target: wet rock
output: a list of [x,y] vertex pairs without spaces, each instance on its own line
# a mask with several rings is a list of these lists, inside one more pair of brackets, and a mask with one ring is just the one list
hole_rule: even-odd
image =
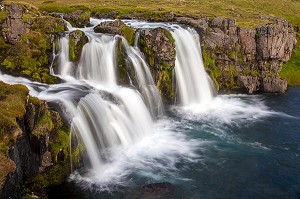
[[79,30],[75,30],[69,34],[69,45],[70,59],[73,61],[79,61],[82,50],[84,45],[89,41],[87,36],[83,32]]
[[131,45],[135,44],[134,43],[135,33],[135,29],[132,28],[128,26],[126,26],[124,22],[120,20],[115,20],[113,21],[106,21],[99,24],[94,28],[94,31],[98,33],[103,33],[115,35],[120,35],[126,38],[127,42]]
[[150,69],[155,82],[163,97],[168,100],[172,100],[174,94],[172,88],[172,71],[175,66],[176,53],[175,48],[175,42],[170,32],[162,28],[156,28],[154,29],[142,29],[139,31],[140,35],[138,42],[141,50],[144,54],[149,65],[150,65]]
[[170,199],[174,198],[174,189],[172,185],[172,184],[165,182],[161,183],[157,183],[145,185],[142,188],[142,194],[141,198],[144,199]]
[[85,12],[81,10],[77,10],[75,11],[64,15],[64,19],[65,19],[71,23],[71,25],[77,27],[82,28],[90,25],[90,14]]
[[122,26],[123,27],[126,25],[120,20],[115,20],[113,21],[108,21],[102,22],[95,27],[94,30],[95,32],[100,33],[104,33],[116,35],[116,34],[121,35],[122,31],[121,33]]

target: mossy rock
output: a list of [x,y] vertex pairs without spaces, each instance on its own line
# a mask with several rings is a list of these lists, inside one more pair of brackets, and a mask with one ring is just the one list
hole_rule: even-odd
[[125,48],[124,48],[122,40],[120,39],[118,43],[117,50],[117,63],[119,75],[118,82],[119,80],[119,84],[125,84],[129,83],[128,76],[127,78],[128,68],[126,63],[126,59]]
[[132,28],[128,26],[126,26],[124,22],[120,20],[116,20],[112,21],[106,21],[99,24],[94,28],[94,31],[98,33],[103,33],[115,35],[120,35],[124,37],[127,41],[129,45],[134,45],[135,35],[135,30]]
[[9,72],[15,75],[27,77],[40,82],[49,83],[53,83],[57,81],[56,77],[50,75],[50,71],[48,65],[50,64],[48,54],[51,49],[52,51],[51,45],[50,38],[48,38],[46,34],[39,32],[35,31],[31,31],[21,36],[23,37],[20,42],[14,45],[9,46],[7,50],[6,56],[1,64],[4,69]]
[[82,28],[90,25],[90,13],[89,11],[77,10],[70,13],[65,14],[64,17],[72,26]]
[[168,65],[162,65],[160,70],[157,73],[157,83],[156,85],[162,97],[163,95],[167,100],[171,101],[173,99],[174,95],[174,90],[172,87],[172,67],[171,67]]
[[2,24],[5,20],[8,15],[6,11],[4,9],[0,9],[0,24]]
[[88,38],[83,32],[79,30],[75,30],[69,34],[69,47],[70,57],[71,61],[79,61],[82,50],[84,45],[89,42]]
[[25,106],[28,93],[28,89],[22,85],[9,85],[4,83],[0,81],[0,190],[5,178],[8,174],[15,171],[16,167],[13,161],[8,158],[8,153],[10,149],[14,146],[16,140],[21,133],[21,129],[18,125],[17,120],[23,117],[25,113]]

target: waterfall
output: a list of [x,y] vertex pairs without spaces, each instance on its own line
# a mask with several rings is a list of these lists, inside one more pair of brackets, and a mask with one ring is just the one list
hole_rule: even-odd
[[127,88],[121,88],[113,93],[112,94],[114,99],[106,99],[98,93],[92,93],[81,99],[77,108],[77,113],[72,122],[72,129],[73,133],[77,133],[83,140],[90,161],[91,167],[93,171],[99,170],[106,161],[114,158],[114,156],[119,154],[121,150],[132,145],[137,141],[148,135],[152,135],[152,119],[148,111],[139,94],[134,90]]
[[197,104],[207,104],[212,100],[213,94],[212,90],[206,71],[205,71],[201,53],[199,38],[198,34],[192,29],[184,29],[178,26],[172,31],[171,30],[172,35],[175,40],[176,48],[176,55],[175,70],[177,90],[179,99],[179,103],[183,106],[187,106]]
[[98,37],[93,37],[90,42],[84,45],[81,56],[78,66],[77,74],[77,78],[87,80],[97,84],[116,85],[116,73],[115,64],[116,66],[115,59],[116,59],[115,54],[116,51],[115,48],[118,40],[111,36],[102,35]]
[[[87,93],[78,102],[75,106],[65,103],[65,106],[72,115],[71,130],[73,135],[77,135],[80,141],[85,145],[87,160],[85,165],[90,168],[90,172],[101,173],[105,164],[120,154],[123,149],[128,147],[145,137],[152,134],[153,128],[153,122],[151,114],[154,116],[162,113],[162,102],[160,96],[152,78],[149,69],[140,52],[136,48],[129,46],[124,38],[105,35],[87,32],[90,38],[89,42],[83,46],[81,56],[78,63],[72,63],[69,59],[69,46],[67,37],[60,38],[60,51],[59,60],[60,74],[63,79],[66,76],[71,76],[77,81],[82,81],[88,83],[91,87]],[[123,40],[124,47],[132,68],[135,73],[134,77],[137,83],[134,87],[126,87],[117,85],[116,56],[116,48],[119,38]]]
[[125,38],[121,38],[124,45],[128,58],[135,72],[135,76],[137,83],[138,90],[140,91],[145,100],[145,102],[148,106],[153,116],[162,115],[163,111],[163,106],[161,98],[158,90],[156,87],[150,71],[148,66],[143,57],[139,49],[135,46],[136,47],[129,46]]
[[58,72],[60,76],[64,77],[67,76],[71,76],[72,74],[74,65],[73,64],[70,60],[69,49],[69,42],[68,37],[67,35],[61,38],[60,37],[59,44],[60,52],[58,62],[59,72]]

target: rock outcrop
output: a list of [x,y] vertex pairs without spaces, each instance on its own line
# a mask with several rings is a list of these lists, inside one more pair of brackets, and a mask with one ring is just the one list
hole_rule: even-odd
[[171,34],[168,30],[161,28],[156,28],[154,29],[143,29],[139,30],[139,38],[138,42],[140,49],[144,54],[147,61],[149,65],[156,85],[164,98],[168,100],[172,100],[174,94],[172,86],[172,71],[175,66],[176,53],[175,48],[175,42]]
[[[58,113],[54,111],[50,111],[46,102],[37,99],[29,96],[27,88],[21,85],[8,85],[0,82],[0,86],[1,90],[0,94],[1,98],[0,103],[1,114],[0,125],[1,130],[0,139],[0,166],[1,170],[0,174],[0,198],[21,198],[23,194],[27,194],[31,195],[33,191],[37,195],[41,196],[44,194],[43,189],[47,187],[57,185],[63,182],[70,173],[69,140],[69,132],[68,128],[63,122]],[[25,187],[28,193],[21,192]]]
[[27,77],[40,82],[53,83],[58,79],[50,75],[49,66],[52,60],[52,45],[55,35],[65,30],[66,26],[62,19],[53,17],[49,15],[40,13],[36,9],[26,5],[12,4],[3,6],[1,15],[4,19],[0,20],[4,22],[0,25],[0,42],[1,46],[0,49],[2,53],[0,59],[1,63],[0,65],[2,70],[14,75]]
[[21,40],[21,36],[26,33],[29,32],[29,29],[27,28],[25,23],[22,18],[23,16],[23,10],[21,6],[16,4],[13,4],[9,6],[6,6],[7,17],[2,26],[3,30],[2,32],[5,40],[6,41],[12,44],[15,44]]
[[81,28],[86,27],[90,25],[90,14],[87,12],[82,11],[84,10],[77,10],[70,13],[68,13],[64,15],[64,19],[65,19],[69,22],[70,22],[72,26]]
[[[226,92],[229,90],[233,91],[239,89],[246,89],[248,93],[259,92],[284,92],[287,88],[287,84],[285,80],[281,80],[278,75],[284,62],[288,61],[290,58],[296,43],[296,35],[291,24],[282,19],[273,19],[275,23],[259,27],[255,30],[237,27],[235,21],[231,19],[216,18],[207,22],[208,26],[204,23],[202,30],[206,30],[205,32],[201,31],[200,34],[202,38],[204,59],[208,71],[220,90]],[[197,21],[193,26],[199,26]]]
[[115,20],[113,21],[106,21],[99,24],[94,28],[94,31],[97,33],[103,33],[115,35],[120,35],[126,38],[127,42],[131,45],[135,44],[134,43],[135,35],[135,31],[134,29],[130,27],[125,25],[123,21],[119,20]]
[[[121,14],[117,11],[112,11],[104,14],[98,13],[94,14],[95,17],[104,18],[137,19],[152,21],[174,21],[180,24],[191,26],[198,32],[202,40],[203,54],[206,69],[211,76],[215,83],[217,88],[221,92],[246,92],[250,94],[254,92],[284,92],[287,88],[287,84],[285,80],[281,80],[278,75],[284,63],[290,59],[292,53],[296,43],[296,34],[291,24],[282,19],[274,18],[269,18],[270,24],[265,25],[252,29],[238,27],[234,19],[222,18],[218,17],[211,19],[207,17],[202,18],[178,17],[173,13],[154,13],[150,16],[142,12],[135,12],[127,14]],[[110,30],[111,34],[116,31]],[[151,58],[148,63],[151,65]]]
[[84,45],[89,42],[87,35],[86,37],[85,33],[79,30],[75,30],[69,34],[69,47],[70,57],[71,61],[79,61],[82,50]]

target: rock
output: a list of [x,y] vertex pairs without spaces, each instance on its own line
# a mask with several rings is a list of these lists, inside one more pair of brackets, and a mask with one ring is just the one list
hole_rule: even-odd
[[112,21],[108,21],[102,22],[95,27],[94,30],[97,33],[104,33],[116,35],[116,34],[120,35],[122,34],[121,29],[126,25],[120,20],[116,20]]
[[[0,82],[0,99],[9,107],[0,107],[1,116],[0,123],[1,134],[6,136],[1,136],[0,143],[1,150],[0,153],[0,198],[22,198],[22,191],[24,188],[38,194],[45,194],[43,190],[44,188],[62,183],[65,178],[70,174],[69,137],[68,127],[65,126],[58,113],[50,110],[46,102],[37,99],[33,97],[28,97],[28,89],[21,85],[8,85]],[[76,150],[77,145],[73,145],[72,149]],[[28,184],[27,181],[34,182],[34,184]],[[10,118],[1,117],[5,115]],[[7,149],[2,147],[7,145]]]
[[247,90],[248,94],[252,94],[257,91],[260,87],[260,81],[259,77],[245,76],[239,76],[239,82],[240,80],[242,84]]
[[128,26],[126,26],[124,22],[120,20],[116,20],[112,21],[106,21],[99,24],[94,28],[94,31],[97,33],[103,33],[115,35],[120,35],[126,38],[128,44],[132,45],[134,44],[135,34],[135,29],[132,28]]
[[240,44],[242,49],[241,49],[246,56],[246,57],[248,61],[252,61],[255,60],[256,56],[256,44],[255,37],[256,31],[254,30],[243,28],[238,28],[237,31]]
[[[296,36],[292,26],[286,21],[282,19],[272,19],[275,23],[258,27],[254,30],[245,28],[236,27],[235,21],[231,19],[225,19],[217,17],[211,20],[207,31],[202,34],[203,42],[203,56],[205,65],[207,70],[216,84],[218,89],[225,90],[246,90],[250,95],[254,92],[281,92],[287,89],[285,82],[279,78],[279,73],[282,68],[284,62],[290,59],[291,55],[296,43]],[[228,68],[232,68],[235,72],[228,70]]]
[[208,26],[208,18],[192,19],[194,18],[184,17],[175,17],[175,21],[181,24],[183,24],[191,26],[197,30],[200,34],[201,35],[205,34],[207,30]]
[[144,199],[170,199],[174,198],[174,189],[172,185],[172,184],[165,182],[161,183],[156,183],[145,185],[142,188],[142,194],[141,198]]
[[65,19],[71,23],[71,25],[77,27],[82,28],[90,25],[90,14],[85,12],[81,10],[77,10],[75,11],[64,15],[64,19]]
[[82,50],[84,45],[89,42],[88,38],[83,32],[79,30],[75,30],[69,34],[69,47],[70,57],[71,61],[79,61]]
[[172,71],[175,66],[176,53],[175,48],[175,42],[170,32],[162,28],[156,28],[154,29],[142,29],[139,31],[140,35],[138,42],[141,50],[145,55],[147,61],[150,67],[151,72],[155,82],[163,97],[168,100],[172,100],[174,94],[172,88]]
[[5,9],[7,13],[7,17],[5,21],[2,25],[3,30],[2,33],[5,40],[6,41],[12,44],[15,44],[21,40],[21,36],[26,33],[30,31],[29,30],[26,26],[22,19],[23,15],[24,14],[21,6],[16,4],[10,4],[12,5],[7,5],[6,4]]
[[269,78],[264,78],[263,81],[263,90],[261,91],[265,92],[280,93],[284,93],[287,89],[287,81],[285,80]]

